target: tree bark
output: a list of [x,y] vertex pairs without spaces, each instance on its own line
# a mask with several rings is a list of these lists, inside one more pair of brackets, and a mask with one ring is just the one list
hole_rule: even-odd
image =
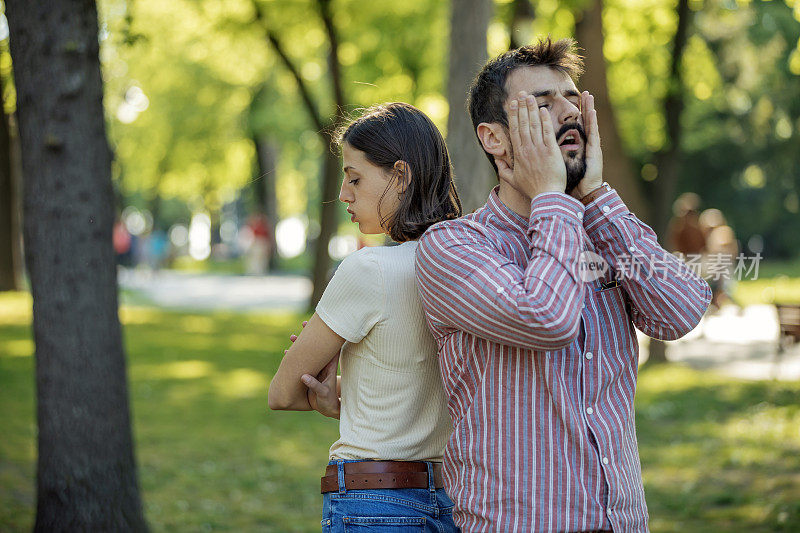
[[[295,79],[306,109],[326,149],[320,176],[321,203],[319,220],[320,232],[315,244],[312,277],[313,288],[308,310],[314,310],[327,285],[331,263],[328,251],[328,244],[336,229],[337,192],[339,176],[339,161],[333,143],[333,134],[344,122],[346,105],[340,64],[338,60],[338,39],[331,10],[331,0],[317,0],[317,5],[329,44],[327,60],[335,109],[328,121],[323,118],[297,68],[285,52],[278,37],[271,29],[267,29],[267,38],[276,53]],[[257,19],[263,23],[264,18],[256,3]]]
[[24,181],[24,210],[25,258],[30,276],[33,301],[33,332],[36,348],[36,371],[38,442],[36,531],[146,531],[137,483],[128,400],[126,370],[117,305],[116,271],[111,238],[113,203],[111,180],[111,155],[105,135],[96,7],[93,1],[64,0],[10,1],[6,4],[17,95]]
[[277,209],[276,186],[277,146],[266,137],[258,134],[253,134],[252,139],[256,150],[257,168],[257,176],[253,184],[256,199],[259,209],[263,211],[269,222],[273,235],[273,242],[270,248],[269,259],[270,270],[274,268],[277,248],[274,241],[274,232],[278,219]]
[[683,154],[681,148],[683,132],[680,122],[684,106],[684,85],[681,65],[683,52],[688,40],[688,32],[692,14],[687,0],[679,0],[677,8],[678,14],[678,24],[673,43],[667,93],[663,101],[663,112],[665,117],[667,142],[664,149],[657,153],[655,158],[658,175],[653,184],[655,193],[653,207],[654,219],[653,226],[660,238],[664,238],[670,218]]
[[604,38],[602,23],[603,0],[591,0],[587,8],[582,12],[582,16],[575,26],[575,36],[579,44],[584,50],[586,68],[580,84],[594,95],[602,144],[604,177],[618,192],[632,212],[644,220],[649,220],[649,209],[644,197],[641,182],[634,171],[634,164],[625,152],[618,129],[614,111],[609,94],[607,79],[605,57],[603,52]]
[[475,75],[487,60],[487,29],[492,16],[493,5],[490,0],[452,0],[451,5],[449,58],[447,96],[449,105],[447,128],[447,144],[454,170],[455,180],[465,213],[470,212],[484,204],[492,187],[497,183],[496,177],[478,141],[468,112],[465,105],[468,89]]
[[[688,39],[688,31],[692,15],[688,5],[688,0],[679,0],[677,8],[678,22],[671,55],[670,77],[668,81],[668,88],[663,103],[667,137],[667,146],[656,155],[655,159],[658,175],[653,183],[652,208],[653,214],[651,224],[664,245],[673,204],[682,158],[681,144],[683,132],[680,122],[684,104],[683,98],[684,86],[681,65],[683,52]],[[650,343],[648,363],[655,364],[668,362],[665,342],[651,338]]]
[[[12,158],[13,146],[11,136],[11,127],[9,119],[4,110],[2,99],[0,99],[0,291],[21,290],[19,271],[19,258],[17,251],[18,230],[15,219],[16,213],[17,196],[15,178],[13,171]],[[0,88],[4,85],[0,79]]]

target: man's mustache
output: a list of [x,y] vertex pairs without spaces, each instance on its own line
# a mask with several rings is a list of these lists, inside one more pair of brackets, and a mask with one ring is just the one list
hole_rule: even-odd
[[560,139],[564,133],[565,133],[569,130],[573,129],[577,130],[585,146],[587,142],[587,138],[583,126],[577,122],[565,124],[559,129],[555,136],[556,140]]

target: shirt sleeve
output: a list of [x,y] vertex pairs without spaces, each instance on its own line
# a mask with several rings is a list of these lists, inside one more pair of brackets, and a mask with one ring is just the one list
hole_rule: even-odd
[[678,258],[661,247],[653,230],[637,218],[627,207],[616,192],[612,190],[596,199],[586,207],[584,224],[587,234],[600,255],[615,270],[631,304],[631,317],[635,326],[647,335],[657,339],[672,340],[682,337],[698,324],[710,302],[711,290],[707,283]]
[[317,315],[336,333],[350,343],[359,343],[383,317],[384,297],[382,274],[374,253],[368,247],[353,253],[342,261],[325,290],[316,308]]
[[432,227],[422,237],[416,256],[416,274],[425,313],[435,335],[441,337],[455,330],[461,330],[494,342],[527,349],[552,350],[568,345],[578,335],[583,301],[583,283],[578,275],[579,257],[583,244],[582,218],[583,204],[565,194],[545,193],[533,198],[527,236],[531,253],[528,263],[523,269],[492,244],[496,241],[484,226],[465,220],[441,223]]

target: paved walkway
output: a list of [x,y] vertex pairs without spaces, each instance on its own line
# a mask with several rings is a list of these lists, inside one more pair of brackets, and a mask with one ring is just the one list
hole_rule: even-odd
[[[698,369],[710,369],[743,379],[767,379],[800,380],[800,344],[791,345],[781,356],[777,355],[778,322],[774,307],[767,305],[759,305],[740,310],[733,307],[723,308],[718,314],[705,317],[697,328],[682,339],[668,343],[667,356],[671,361],[683,363]],[[160,307],[190,310],[258,311],[273,310],[304,311],[311,292],[311,283],[307,277],[286,275],[250,276],[199,274],[163,270],[155,275],[145,271],[121,270],[119,276],[120,286],[135,293],[132,301],[143,299]],[[648,340],[644,335],[639,334],[642,361],[646,360]]]
[[245,276],[214,274],[202,274],[165,270],[155,273],[145,270],[120,269],[119,274],[119,284],[121,288],[135,291],[135,297],[131,299],[136,302],[140,297],[156,306],[174,309],[203,310],[254,311],[277,310],[300,311],[304,310],[310,296],[312,287],[310,280],[302,276],[283,275],[263,276]]

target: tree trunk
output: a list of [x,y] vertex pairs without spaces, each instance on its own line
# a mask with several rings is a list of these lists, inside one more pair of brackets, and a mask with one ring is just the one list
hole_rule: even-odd
[[[335,109],[331,119],[324,121],[298,69],[287,55],[274,31],[267,29],[267,38],[280,59],[292,74],[298,86],[302,100],[326,149],[322,165],[320,188],[321,192],[320,221],[320,232],[315,245],[312,278],[313,289],[308,309],[313,310],[321,297],[327,285],[331,261],[328,252],[328,244],[335,231],[339,170],[339,162],[333,144],[332,133],[344,124],[346,104],[341,69],[338,59],[338,39],[331,10],[331,0],[317,0],[317,5],[329,44],[327,60]],[[257,19],[263,23],[264,16],[255,2]]]
[[[663,105],[667,134],[667,146],[657,154],[655,159],[658,175],[653,183],[652,218],[651,224],[664,245],[675,193],[682,160],[681,142],[683,133],[680,121],[684,105],[683,96],[684,88],[681,64],[683,51],[688,39],[688,30],[692,15],[688,5],[688,0],[679,0],[677,8],[678,12],[678,24],[673,44],[669,82]],[[656,364],[668,362],[665,342],[651,338],[648,363]]]
[[644,220],[649,220],[649,209],[644,197],[641,182],[634,171],[634,166],[623,147],[608,89],[605,58],[603,53],[604,41],[602,22],[602,0],[592,0],[582,14],[582,18],[575,24],[575,36],[579,44],[584,50],[586,68],[580,84],[594,95],[600,133],[602,142],[604,177],[618,192],[632,212]]
[[328,244],[336,228],[336,211],[331,207],[338,207],[337,188],[340,171],[339,159],[334,151],[326,149],[322,172],[322,207],[320,213],[320,233],[317,239],[314,252],[313,287],[309,310],[313,310],[320,299],[327,285],[331,263],[328,248]]
[[[2,99],[0,99],[0,291],[20,290],[19,261],[15,248],[18,235],[15,218],[15,205],[17,201],[16,185],[12,168],[12,144],[11,140],[9,118],[4,111]],[[2,79],[0,79],[0,87],[2,87]]]
[[670,217],[680,170],[682,155],[681,145],[683,133],[680,122],[684,104],[683,96],[684,90],[683,74],[681,69],[682,55],[688,39],[688,31],[692,15],[687,0],[679,0],[677,8],[678,12],[678,24],[673,44],[670,73],[667,92],[663,102],[663,111],[666,125],[667,141],[666,147],[656,154],[657,177],[653,184],[655,194],[653,195],[654,203],[653,207],[654,219],[653,226],[660,238],[665,238]]
[[447,144],[454,170],[455,180],[465,213],[470,212],[484,204],[492,187],[497,183],[496,177],[478,141],[468,112],[465,106],[467,92],[473,78],[487,60],[487,30],[492,14],[493,6],[491,0],[452,0],[451,4],[449,60],[447,93],[449,108],[447,127]]
[[73,0],[26,1],[13,0],[6,3],[18,103],[19,126],[23,159],[25,256],[31,282],[33,301],[33,332],[36,348],[36,370],[38,441],[36,531],[146,531],[138,489],[130,424],[125,361],[117,310],[117,284],[111,236],[113,209],[111,178],[111,155],[106,139],[102,100],[103,93],[98,53],[97,12],[94,2]]
[[256,151],[257,176],[253,183],[256,200],[260,210],[262,210],[266,216],[273,234],[273,242],[270,248],[269,259],[270,270],[275,267],[277,245],[274,241],[275,227],[278,221],[276,187],[277,147],[264,136],[253,133],[252,138]]

